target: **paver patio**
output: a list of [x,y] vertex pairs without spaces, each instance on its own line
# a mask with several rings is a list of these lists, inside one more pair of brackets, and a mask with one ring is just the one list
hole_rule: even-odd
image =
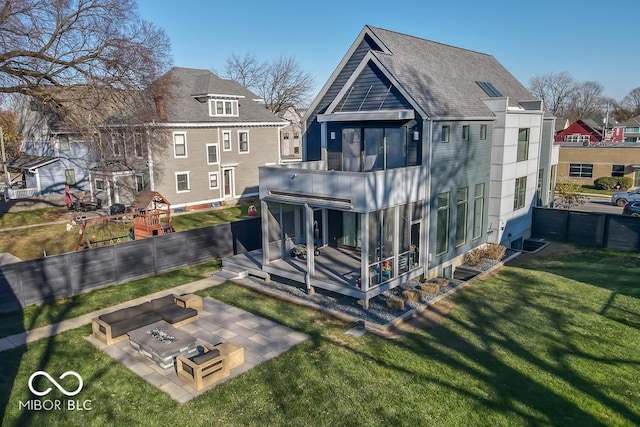
[[244,364],[231,370],[230,376],[211,386],[197,391],[177,378],[175,368],[162,369],[145,356],[141,355],[131,348],[127,340],[108,346],[91,336],[86,337],[88,341],[114,359],[122,364],[154,386],[169,394],[172,398],[181,403],[185,403],[219,384],[245,372],[265,361],[277,356],[309,338],[306,334],[300,333],[274,322],[221,302],[207,296],[203,300],[203,309],[199,311],[199,319],[180,328],[196,337],[199,341],[214,344],[230,341],[244,347]]

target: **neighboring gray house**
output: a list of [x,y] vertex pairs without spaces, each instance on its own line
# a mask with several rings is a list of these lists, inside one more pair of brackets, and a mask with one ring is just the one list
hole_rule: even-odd
[[[156,97],[158,119],[153,128],[165,130],[170,141],[168,148],[160,153],[156,153],[149,163],[152,170],[157,164],[162,166],[161,177],[155,179],[148,188],[159,192],[170,201],[173,207],[200,207],[244,197],[258,196],[258,166],[280,164],[279,129],[288,124],[271,113],[256,95],[234,81],[222,79],[207,70],[174,67],[160,81],[165,83],[166,90]],[[150,176],[159,175],[152,172]]]
[[[555,117],[545,117],[542,104],[492,56],[366,25],[304,116],[303,162],[296,164],[260,167],[263,239],[260,270],[252,273],[278,276],[304,283],[310,293],[317,287],[358,298],[367,306],[369,299],[415,277],[451,276],[466,252],[491,241],[518,249],[530,235],[533,204],[549,205],[558,150],[552,147]],[[306,261],[292,256],[294,244],[306,248]],[[314,254],[314,245],[320,247],[319,254]]]
[[302,118],[307,110],[297,109],[293,107],[289,107],[277,114],[278,116],[288,122],[288,124],[280,130],[280,149],[283,162],[296,161],[300,161],[302,158]]

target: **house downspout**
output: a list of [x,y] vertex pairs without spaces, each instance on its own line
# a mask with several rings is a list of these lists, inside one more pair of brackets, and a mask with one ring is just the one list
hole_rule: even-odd
[[150,132],[149,129],[146,129],[146,134],[147,156],[147,162],[149,177],[149,189],[154,192],[155,190],[154,167],[153,157],[151,148],[151,144],[149,142],[149,136]]

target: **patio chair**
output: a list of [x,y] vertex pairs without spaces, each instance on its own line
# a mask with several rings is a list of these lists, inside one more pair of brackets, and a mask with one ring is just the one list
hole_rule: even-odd
[[203,345],[204,353],[189,357],[181,355],[176,358],[176,369],[178,378],[199,391],[225,378],[230,375],[229,361],[228,357],[221,354],[219,350],[209,343]]

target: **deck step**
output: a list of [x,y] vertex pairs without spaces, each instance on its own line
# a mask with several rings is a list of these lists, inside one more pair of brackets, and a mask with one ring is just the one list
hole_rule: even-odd
[[213,273],[213,275],[222,278],[226,280],[240,279],[248,277],[248,272],[245,270],[240,271],[236,271],[236,269],[231,269],[224,266],[222,269]]

